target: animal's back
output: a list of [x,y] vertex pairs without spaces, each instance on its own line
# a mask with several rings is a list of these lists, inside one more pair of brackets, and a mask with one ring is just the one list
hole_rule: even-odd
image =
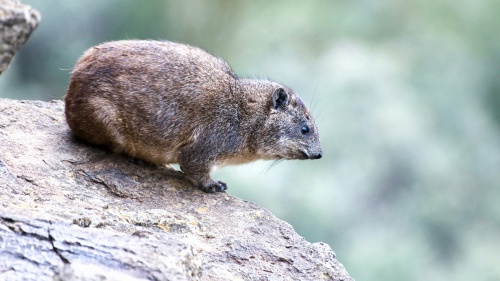
[[[223,61],[196,47],[169,42],[147,41],[135,41],[130,40],[104,43],[88,50],[78,61],[73,71],[65,100],[67,121],[75,136],[93,144],[107,146],[116,152],[125,152],[133,156],[157,163],[175,163],[177,159],[176,151],[209,128],[205,128],[199,124],[210,124],[217,121],[217,113],[222,105],[230,106],[232,98],[230,86],[234,84],[235,76],[229,66]],[[224,110],[231,116],[231,107]]]

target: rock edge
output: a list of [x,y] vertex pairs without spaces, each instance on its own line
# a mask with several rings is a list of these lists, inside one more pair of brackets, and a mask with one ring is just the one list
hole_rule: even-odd
[[15,280],[282,280],[352,280],[329,246],[323,243],[310,243],[296,233],[291,226],[255,204],[238,199],[226,193],[206,194],[190,186],[179,172],[152,166],[140,166],[128,162],[126,157],[109,153],[101,149],[74,141],[65,122],[62,102],[18,101],[0,98],[0,271],[0,279]]

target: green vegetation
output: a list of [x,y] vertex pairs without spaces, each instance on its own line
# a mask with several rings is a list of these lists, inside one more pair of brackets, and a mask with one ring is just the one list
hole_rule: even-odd
[[240,76],[269,77],[292,87],[309,103],[316,115],[325,155],[322,160],[284,162],[266,171],[270,163],[259,163],[222,169],[215,174],[230,185],[229,193],[256,202],[292,224],[298,232],[309,240],[329,243],[352,276],[358,280],[500,280],[500,83],[500,0],[471,1],[223,1],[24,1],[42,12],[42,23],[0,79],[0,97],[49,100],[63,98],[71,67],[85,49],[100,42],[128,38],[166,39],[197,45],[228,61]]

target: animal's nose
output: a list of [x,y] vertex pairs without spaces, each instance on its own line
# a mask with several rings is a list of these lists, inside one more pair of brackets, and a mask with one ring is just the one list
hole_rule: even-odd
[[314,159],[318,159],[322,158],[322,153],[321,152],[316,154],[311,158]]

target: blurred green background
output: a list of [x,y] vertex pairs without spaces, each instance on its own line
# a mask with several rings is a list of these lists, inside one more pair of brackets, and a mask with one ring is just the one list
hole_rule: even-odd
[[101,42],[129,38],[167,39],[199,46],[226,60],[241,77],[268,77],[294,88],[311,107],[317,120],[324,152],[323,159],[316,161],[288,161],[268,169],[270,162],[265,162],[221,169],[214,177],[223,178],[230,186],[229,193],[257,203],[293,225],[308,241],[326,241],[356,280],[500,280],[500,0],[470,1],[272,1],[53,1],[23,1],[42,12],[41,24],[0,79],[0,97],[44,100],[61,99],[65,92],[71,68],[85,49]]

